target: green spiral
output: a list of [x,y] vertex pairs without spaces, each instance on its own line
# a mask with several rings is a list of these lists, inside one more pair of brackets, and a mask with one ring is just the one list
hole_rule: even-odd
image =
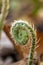
[[28,28],[26,24],[22,22],[18,22],[20,23],[17,23],[13,26],[12,31],[13,38],[19,43],[19,44],[24,45],[28,42],[29,38],[29,34],[27,33],[29,33]]
[[33,26],[33,25],[30,24],[26,22],[25,24],[25,21],[20,20],[20,21],[15,22],[17,23],[13,22],[16,23],[12,25],[11,29],[11,33],[13,37],[16,41],[18,43],[22,45],[28,44],[26,43],[29,42],[30,39],[31,42],[30,55],[29,60],[29,64],[27,65],[32,65],[33,61],[34,52],[36,44],[36,32]]

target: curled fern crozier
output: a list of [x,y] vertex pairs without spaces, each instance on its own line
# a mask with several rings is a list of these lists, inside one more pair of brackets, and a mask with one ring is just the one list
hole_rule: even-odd
[[30,54],[28,55],[30,55],[29,60],[29,64],[27,65],[32,65],[33,61],[34,51],[35,51],[36,41],[36,32],[34,28],[34,26],[27,22],[26,21],[18,20],[19,21],[15,21],[12,25],[11,30],[11,34],[14,40],[21,45],[25,45],[30,42],[28,41],[32,41],[31,42]]

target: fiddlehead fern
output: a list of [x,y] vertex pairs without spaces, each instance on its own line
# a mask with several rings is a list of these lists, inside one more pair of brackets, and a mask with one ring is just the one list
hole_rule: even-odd
[[30,35],[28,34],[29,32],[28,28],[26,24],[27,23],[23,23],[25,22],[20,20],[16,22],[15,21],[11,28],[11,33],[13,38],[14,38],[16,42],[22,45],[24,45],[28,42],[29,38]]
[[14,40],[16,40],[16,42],[22,45],[26,45],[27,43],[28,41],[29,43],[29,39],[30,40],[32,44],[31,45],[30,51],[29,64],[27,65],[32,65],[33,61],[32,63],[34,54],[35,49],[36,39],[36,31],[35,31],[33,26],[32,28],[32,25],[24,21],[20,20],[19,21],[15,21],[12,25],[11,30],[11,34]]
[[1,32],[2,30],[3,24],[8,13],[9,5],[9,0],[2,0],[2,8],[0,16],[0,34],[1,36]]

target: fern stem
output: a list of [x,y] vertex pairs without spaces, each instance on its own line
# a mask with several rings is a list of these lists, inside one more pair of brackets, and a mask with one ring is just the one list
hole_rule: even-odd
[[3,26],[5,20],[8,13],[9,5],[9,0],[2,0],[2,7],[0,19],[0,36],[1,38],[1,33]]
[[34,32],[33,28],[29,27],[31,28],[29,28],[32,36],[32,42],[30,52],[29,64],[27,65],[32,65],[33,63],[33,58],[35,49],[36,43],[36,39],[35,30]]

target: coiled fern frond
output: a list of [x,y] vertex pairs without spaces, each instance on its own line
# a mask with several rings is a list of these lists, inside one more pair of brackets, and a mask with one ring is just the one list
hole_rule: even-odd
[[35,27],[31,25],[31,24],[21,20],[17,20],[19,21],[15,21],[12,25],[11,30],[11,34],[14,40],[21,45],[25,45],[30,42],[28,41],[32,41],[31,42],[30,55],[29,60],[29,64],[27,65],[32,65],[34,53],[35,49],[36,41],[36,32],[34,28]]

